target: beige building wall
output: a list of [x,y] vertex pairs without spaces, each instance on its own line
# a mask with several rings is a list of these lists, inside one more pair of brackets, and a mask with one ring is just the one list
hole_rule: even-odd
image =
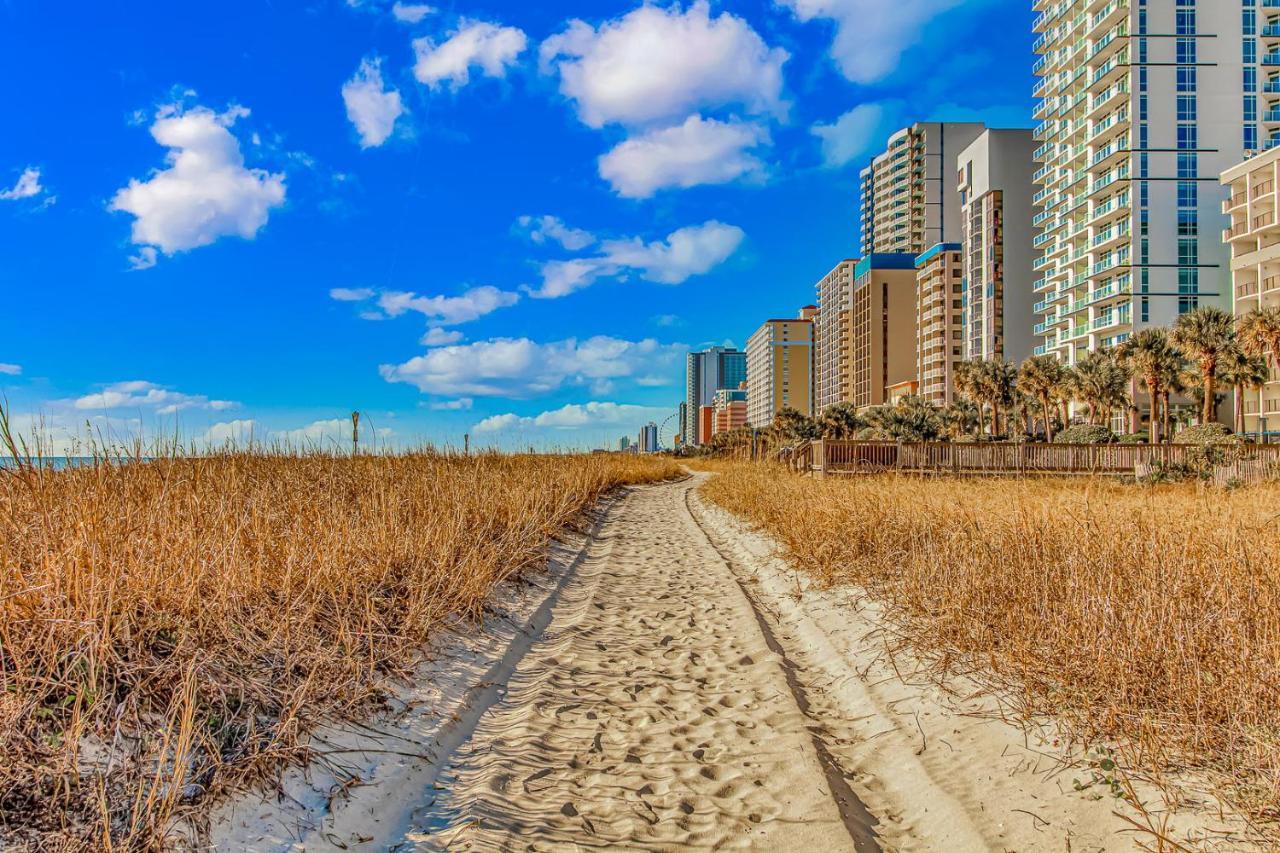
[[917,258],[917,382],[919,395],[941,407],[953,401],[955,365],[964,359],[964,292],[965,286],[962,247],[958,244],[939,244]]
[[808,319],[769,319],[750,338],[747,346],[748,380],[748,425],[759,428],[770,427],[776,414],[784,408],[791,408],[805,415],[811,415],[813,407],[813,322]]
[[[1230,218],[1230,225],[1223,235],[1231,250],[1233,310],[1238,317],[1256,308],[1280,306],[1280,225],[1277,221],[1277,184],[1280,179],[1280,146],[1225,171],[1221,181],[1228,187],[1228,196],[1222,208]],[[1246,433],[1280,431],[1280,377],[1273,366],[1270,381],[1259,392],[1246,392],[1243,406]]]
[[859,408],[881,405],[889,401],[889,387],[916,379],[917,360],[917,279],[913,255],[892,254],[865,258],[857,265],[851,301],[849,344],[850,401]]
[[815,415],[819,415],[831,405],[852,399],[852,385],[849,373],[850,317],[854,268],[859,261],[848,259],[842,261],[817,283],[818,313],[814,328],[815,339],[814,356]]

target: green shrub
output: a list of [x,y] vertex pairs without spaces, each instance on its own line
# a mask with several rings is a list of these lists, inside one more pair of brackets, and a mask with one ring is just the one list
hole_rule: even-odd
[[1107,444],[1116,442],[1116,436],[1107,427],[1094,425],[1077,425],[1062,431],[1055,436],[1054,443],[1059,444]]
[[1227,426],[1219,423],[1211,423],[1202,425],[1188,427],[1178,432],[1174,439],[1176,443],[1206,445],[1229,444],[1236,444],[1241,443],[1241,439],[1233,434]]
[[1144,444],[1149,442],[1149,434],[1145,432],[1126,434],[1119,436],[1118,443],[1125,444]]

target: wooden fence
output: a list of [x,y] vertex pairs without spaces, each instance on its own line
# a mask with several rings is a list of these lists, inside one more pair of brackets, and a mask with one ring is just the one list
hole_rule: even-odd
[[[937,474],[1033,475],[1037,474],[1134,475],[1159,465],[1175,465],[1188,461],[1190,453],[1203,449],[1195,445],[1163,444],[1111,444],[1107,445],[1024,443],[963,443],[929,442],[916,443],[816,440],[792,456],[793,468],[818,475],[870,473],[892,471]],[[1258,468],[1268,468],[1280,464],[1280,445],[1234,445],[1228,448],[1237,461],[1256,461]]]

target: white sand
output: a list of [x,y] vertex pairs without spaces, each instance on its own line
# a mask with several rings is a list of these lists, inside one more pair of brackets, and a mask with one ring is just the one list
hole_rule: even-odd
[[[329,725],[318,736],[332,751],[325,762],[286,775],[284,793],[239,797],[215,814],[210,845],[221,850],[439,849],[488,850],[743,848],[766,850],[1110,851],[1142,849],[1110,799],[1072,789],[1072,771],[1057,772],[1056,756],[1013,726],[984,717],[994,707],[988,696],[960,700],[929,684],[903,683],[885,658],[875,609],[860,605],[852,591],[814,591],[775,556],[770,541],[696,497],[697,480],[633,490],[610,507],[592,539],[556,552],[547,575],[522,589],[505,589],[498,600],[509,615],[447,641],[398,696],[403,708],[365,728]],[[1176,817],[1175,837],[1205,839],[1220,829],[1202,813]]]

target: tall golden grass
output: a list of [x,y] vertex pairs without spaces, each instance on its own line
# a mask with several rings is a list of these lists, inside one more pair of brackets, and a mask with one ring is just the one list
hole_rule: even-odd
[[857,584],[882,603],[902,636],[939,668],[976,674],[1022,698],[1025,714],[1055,714],[1082,743],[1118,738],[1134,763],[1157,776],[1172,768],[1197,767],[1223,783],[1223,791],[1241,812],[1274,827],[1280,805],[1280,487],[1266,486],[1230,493],[1188,485],[1147,488],[1108,481],[924,480],[890,476],[815,481],[765,466],[729,465],[703,487],[708,498],[756,523],[779,540],[797,565],[827,583]]
[[205,458],[169,457],[124,463],[105,461],[60,472],[29,465],[0,471],[0,756],[0,847],[138,849],[160,845],[174,814],[279,762],[301,758],[300,737],[324,715],[360,712],[377,700],[382,679],[403,671],[448,618],[479,616],[495,584],[544,563],[550,541],[612,487],[673,477],[679,468],[662,460],[617,456],[572,457],[417,455],[348,458],[229,452]]

